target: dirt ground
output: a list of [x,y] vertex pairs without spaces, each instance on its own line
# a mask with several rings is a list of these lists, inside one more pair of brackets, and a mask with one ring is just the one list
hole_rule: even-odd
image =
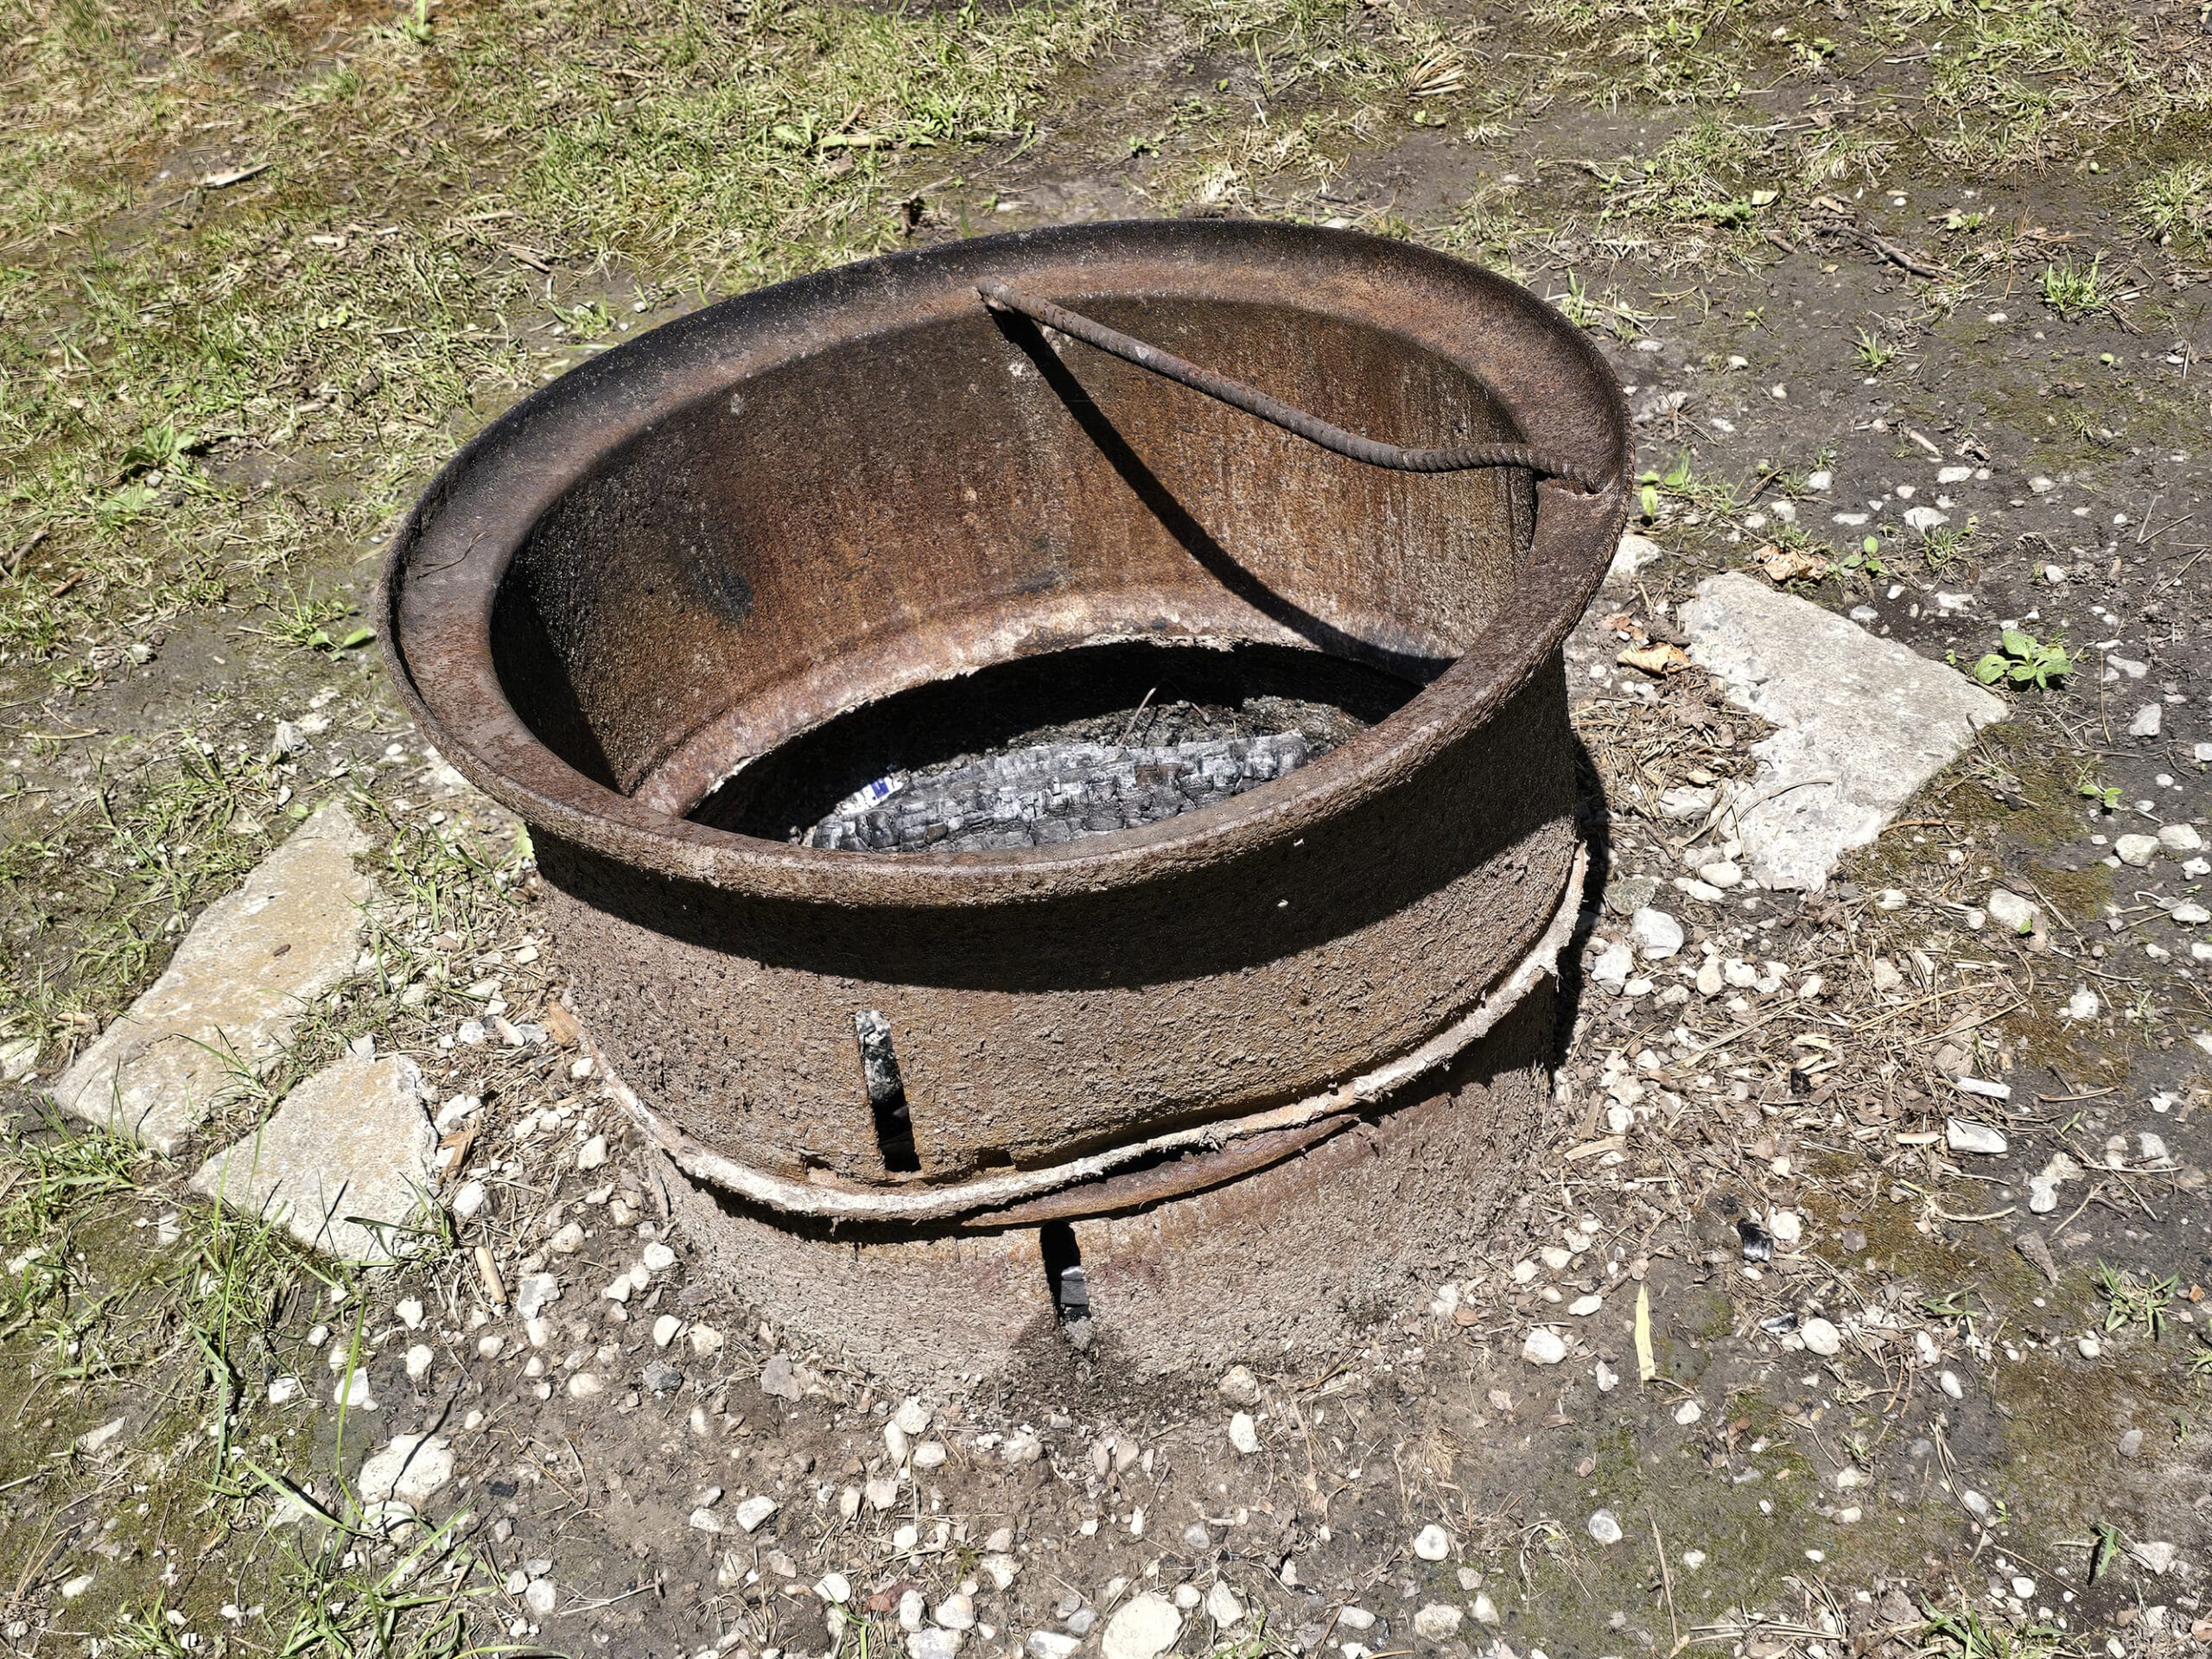
[[[10,1122],[0,1180],[0,1649],[34,1655],[608,1653],[1068,1657],[1166,1599],[1184,1656],[1456,1654],[2167,1655],[2212,1645],[2212,1532],[2208,868],[2178,844],[2122,863],[2120,838],[2205,823],[2212,529],[2212,19],[2192,5],[2012,0],[1544,0],[1534,9],[1264,0],[895,10],[832,4],[0,4],[0,1049]],[[461,784],[399,713],[362,620],[382,537],[443,456],[530,385],[721,293],[846,257],[994,228],[1148,214],[1268,214],[1411,237],[1515,275],[1601,340],[1630,395],[1646,475],[1636,529],[1661,553],[1594,606],[1569,654],[1600,892],[1569,976],[1556,1137],[1509,1230],[1469,1240],[1459,1272],[1338,1350],[1157,1386],[1053,1340],[1014,1375],[906,1397],[779,1333],[695,1265],[658,1163],[579,1065],[524,830]],[[415,1057],[459,1125],[448,1225],[402,1270],[336,1266],[181,1194],[190,1168],[47,1122],[39,1091],[159,969],[190,918],[326,799],[371,828],[380,897],[359,966],[207,1133],[238,1132],[358,1038]],[[1699,579],[1750,571],[1968,671],[1995,652],[2010,714],[1817,897],[1682,887],[1727,853],[1662,797],[1746,773],[1758,729],[1695,668],[1651,676],[1618,654],[1670,639]],[[363,1494],[363,1460],[404,1433],[440,1437],[451,1478],[404,1513]],[[1687,944],[1618,994],[1594,970],[1642,905],[1679,918]],[[1986,918],[1996,887],[2037,902],[2024,936]],[[526,1328],[512,1296],[546,1272],[563,1289]],[[2001,1155],[1954,1147],[1953,1116],[2002,1131]],[[494,1013],[548,1040],[470,1042]],[[1566,1337],[1558,1363],[1523,1357],[1538,1325]]]

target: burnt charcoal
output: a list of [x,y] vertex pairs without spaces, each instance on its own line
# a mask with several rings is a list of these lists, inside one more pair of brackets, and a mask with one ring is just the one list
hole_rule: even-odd
[[1092,741],[1052,743],[960,760],[880,780],[812,826],[804,844],[834,849],[970,851],[1052,844],[1082,835],[1106,833],[1155,823],[1282,777],[1305,763],[1312,752],[1303,734],[1293,731],[1133,747]]

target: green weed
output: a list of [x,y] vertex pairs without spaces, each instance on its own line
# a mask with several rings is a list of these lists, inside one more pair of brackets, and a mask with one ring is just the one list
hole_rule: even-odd
[[2018,685],[2034,684],[2038,690],[2047,690],[2071,672],[2075,664],[2062,643],[2041,644],[2034,636],[2013,628],[2002,631],[1999,650],[1985,654],[1974,665],[1974,677],[1984,685],[2004,682]]

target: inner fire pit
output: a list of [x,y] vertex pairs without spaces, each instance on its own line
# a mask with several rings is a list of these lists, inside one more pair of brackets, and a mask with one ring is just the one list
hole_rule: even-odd
[[738,1292],[787,1327],[899,1374],[990,1370],[1058,1332],[1152,1370],[1334,1333],[1465,1256],[1511,1199],[1547,1115],[1554,961],[1578,910],[1581,865],[1560,644],[1604,575],[1624,518],[1629,442],[1618,386],[1580,333],[1520,288],[1440,254],[1357,234],[1263,224],[1149,222],[984,238],[846,267],[717,303],[607,353],[529,397],[472,442],[424,494],[391,550],[384,593],[392,669],[416,719],[454,765],[531,826],[572,1007],[608,1076],[690,1181],[678,1201]]

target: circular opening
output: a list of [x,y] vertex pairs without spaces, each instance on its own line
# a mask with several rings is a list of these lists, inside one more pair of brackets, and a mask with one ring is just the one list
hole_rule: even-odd
[[[1618,389],[1583,340],[1523,292],[1459,262],[1373,238],[1275,226],[1138,225],[981,239],[845,269],[726,302],[607,354],[503,417],[426,495],[396,549],[389,583],[403,683],[454,761],[533,823],[662,870],[824,894],[859,868],[833,852],[896,853],[903,893],[1079,855],[1089,874],[1165,843],[1091,835],[885,844],[822,829],[849,795],[900,774],[999,760],[1018,749],[1096,743],[1163,677],[1205,680],[1177,700],[1208,709],[1224,741],[1302,737],[1235,756],[1236,787],[1198,792],[1190,834],[1294,832],[1290,819],[1478,721],[1554,649],[1602,572],[1624,494],[1543,490],[1518,469],[1405,474],[1351,461],[978,299],[977,280],[998,276],[1366,435],[1404,446],[1531,442],[1617,471],[1625,446]],[[1271,829],[1234,798],[1270,786]],[[1255,709],[1268,696],[1311,708]]]
[[1412,681],[1324,653],[1252,645],[1215,650],[1135,644],[1089,647],[998,664],[957,679],[933,683],[837,716],[756,760],[747,758],[686,814],[692,821],[734,833],[818,848],[903,853],[987,851],[1057,844],[1163,821],[1286,776],[1393,713],[1419,690]]

